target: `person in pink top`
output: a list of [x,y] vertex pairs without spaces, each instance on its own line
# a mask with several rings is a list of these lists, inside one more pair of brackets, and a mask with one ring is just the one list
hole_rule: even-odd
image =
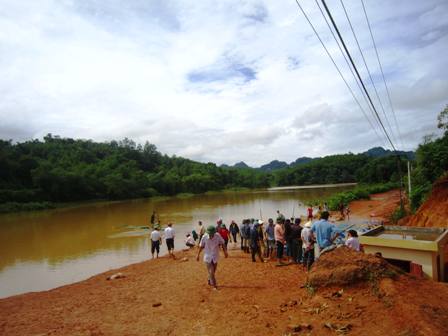
[[274,228],[274,235],[276,243],[277,251],[277,259],[279,264],[283,264],[282,260],[284,248],[285,240],[284,233],[285,233],[283,225],[283,220],[279,218],[278,218],[276,224]]

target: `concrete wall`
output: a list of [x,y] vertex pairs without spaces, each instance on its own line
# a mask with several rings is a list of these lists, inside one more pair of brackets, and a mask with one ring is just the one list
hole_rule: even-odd
[[373,254],[377,252],[380,252],[384,258],[396,259],[398,260],[411,261],[418,264],[422,265],[423,272],[428,276],[436,281],[439,279],[437,268],[437,253],[430,251],[412,250],[400,248],[381,246],[369,245],[363,244],[365,252]]

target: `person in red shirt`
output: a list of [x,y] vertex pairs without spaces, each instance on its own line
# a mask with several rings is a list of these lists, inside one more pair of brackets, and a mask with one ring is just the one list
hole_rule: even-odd
[[221,224],[218,230],[218,233],[223,239],[224,240],[226,249],[228,244],[229,238],[230,233],[228,229],[227,229],[225,224]]
[[311,205],[310,205],[307,210],[308,212],[308,220],[312,220],[313,218],[313,209]]

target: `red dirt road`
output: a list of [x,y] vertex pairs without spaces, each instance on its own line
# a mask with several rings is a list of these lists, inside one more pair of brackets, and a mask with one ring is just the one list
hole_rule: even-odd
[[[264,264],[251,262],[250,257],[237,250],[231,250],[229,258],[220,260],[217,276],[221,288],[217,291],[211,290],[206,283],[206,269],[202,262],[197,262],[191,252],[179,254],[179,258],[186,257],[188,261],[172,260],[166,257],[129,266],[116,270],[125,274],[126,278],[107,281],[106,277],[114,272],[101,274],[84,281],[45,292],[31,293],[0,300],[0,335],[210,335],[283,335],[301,323],[309,324],[311,329],[303,330],[299,335],[336,335],[335,331],[325,327],[325,323],[335,328],[347,327],[349,335],[445,335],[448,328],[448,285],[405,277],[398,281],[387,279],[381,282],[379,289],[367,283],[345,288],[342,296],[332,296],[340,287],[319,289],[313,296],[313,289],[299,288],[306,281],[306,273],[296,265],[276,267],[274,262]],[[158,307],[152,306],[161,303]]]
[[400,203],[400,194],[399,190],[392,190],[384,193],[376,194],[371,195],[370,200],[357,200],[350,203],[350,207],[353,218],[362,219],[371,219],[383,221],[386,225],[390,224],[390,217],[392,213],[396,210]]

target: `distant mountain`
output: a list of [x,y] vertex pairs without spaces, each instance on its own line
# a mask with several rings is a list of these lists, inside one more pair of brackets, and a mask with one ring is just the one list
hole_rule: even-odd
[[301,157],[297,159],[288,166],[294,166],[304,164],[310,162],[314,160],[319,159],[319,158],[302,157]]
[[259,169],[265,172],[269,172],[275,170],[285,168],[289,166],[288,163],[287,163],[283,161],[274,160],[269,163],[261,166],[260,165]]
[[252,168],[248,166],[245,162],[241,161],[242,162],[239,162],[232,166],[232,168],[245,169],[250,168]]
[[233,165],[222,164],[219,166],[220,168],[235,169],[252,169],[252,167],[248,166],[245,162],[241,161],[241,162],[236,163]]
[[[379,147],[374,147],[362,153],[370,157],[383,157],[393,155],[395,154],[394,151],[383,149],[385,148]],[[397,151],[397,153],[401,156],[406,156],[408,159],[413,160],[415,159],[415,152],[411,151]]]
[[[294,167],[308,163],[313,161],[322,159],[322,157],[310,158],[312,157],[299,157],[294,161],[289,164],[287,162],[276,160],[274,160],[267,164],[265,164],[255,169],[265,172],[269,172],[290,167]],[[370,157],[376,158],[390,156],[395,154],[393,151],[379,147],[374,147],[362,153],[357,154],[360,155],[366,155]],[[219,167],[225,168],[248,169],[254,169],[242,161],[231,166],[223,164]],[[397,151],[398,155],[405,156],[410,160],[415,160],[415,152],[411,151]]]

